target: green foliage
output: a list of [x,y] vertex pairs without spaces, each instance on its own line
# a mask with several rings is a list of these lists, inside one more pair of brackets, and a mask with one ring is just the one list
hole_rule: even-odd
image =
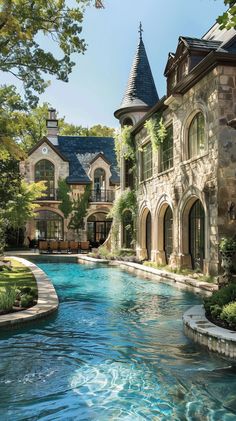
[[70,197],[70,188],[65,179],[59,179],[58,184],[58,199],[62,201],[62,202],[59,206],[59,208],[63,213],[66,219],[71,214],[73,206],[73,203]]
[[87,128],[80,126],[79,126],[65,122],[64,118],[61,119],[59,119],[59,130],[61,135],[87,136],[102,137],[112,137],[116,134],[115,133],[114,129],[109,127],[100,125],[100,124]]
[[[8,72],[15,76],[22,81],[27,99],[34,105],[37,101],[37,97],[34,93],[41,94],[49,84],[45,79],[46,74],[54,75],[60,80],[67,82],[69,73],[70,74],[75,63],[71,59],[72,53],[84,53],[86,49],[85,41],[81,36],[83,16],[85,8],[91,2],[88,0],[77,0],[74,7],[70,7],[69,3],[65,0],[55,0],[46,2],[42,0],[33,1],[29,0],[22,1],[2,0],[0,18],[0,70],[4,72]],[[44,45],[49,45],[49,50],[41,47],[40,42]],[[95,7],[102,7],[95,2]]]
[[131,212],[133,224],[132,223],[133,230],[132,234],[134,242],[136,237],[135,224],[137,216],[137,199],[135,191],[128,188],[118,196],[114,203],[112,208],[108,215],[108,218],[113,218],[112,231],[113,240],[117,243],[119,230],[119,226],[123,221],[124,212],[127,211]]
[[21,297],[20,301],[21,307],[26,308],[31,307],[34,303],[34,297],[30,294],[25,294],[21,295]]
[[135,165],[135,146],[134,141],[131,134],[132,128],[132,126],[124,126],[119,134],[115,136],[115,148],[116,156],[118,164],[120,163],[121,158],[126,158],[124,159],[131,160]]
[[232,302],[224,306],[220,315],[220,319],[226,322],[230,327],[235,327],[236,329],[236,301],[234,302]]
[[75,200],[73,201],[72,216],[69,224],[69,228],[77,231],[77,234],[84,226],[84,218],[86,215],[89,203],[89,200],[91,192],[91,185],[86,185],[84,193]]
[[214,291],[211,297],[208,297],[204,299],[204,305],[205,309],[208,314],[211,314],[211,309],[212,307],[214,311],[216,305],[220,306],[220,308],[223,308],[223,306],[231,302],[236,300],[236,284],[231,284],[217,291]]
[[42,196],[45,190],[45,186],[44,182],[31,183],[29,184],[22,180],[18,190],[12,199],[8,201],[5,213],[5,216],[8,221],[9,226],[10,226],[18,231],[18,235],[17,244],[18,246],[19,238],[19,230],[24,227],[28,219],[32,218],[34,215],[34,211],[40,206],[33,202]]
[[153,151],[157,151],[160,145],[165,139],[167,135],[167,131],[165,126],[163,122],[162,114],[158,113],[148,120],[146,122],[144,126],[146,128],[147,132],[150,137]]
[[15,287],[12,287],[8,285],[5,287],[5,291],[0,291],[0,311],[4,312],[8,312],[11,311],[15,302],[17,294],[17,291]]
[[224,29],[224,28],[228,30],[231,28],[236,28],[236,9],[235,0],[224,0],[225,5],[228,6],[229,6],[229,10],[228,10],[218,17],[217,21],[220,25],[220,29]]
[[236,251],[236,242],[235,238],[229,238],[223,237],[220,242],[219,244],[219,248],[220,252],[231,252]]

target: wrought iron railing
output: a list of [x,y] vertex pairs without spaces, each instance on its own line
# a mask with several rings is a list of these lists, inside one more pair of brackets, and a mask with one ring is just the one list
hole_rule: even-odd
[[113,202],[115,197],[114,191],[112,190],[92,190],[91,192],[89,201],[92,202]]
[[43,196],[37,199],[37,201],[54,201],[59,200],[58,197],[58,189],[50,189],[50,191],[46,191]]

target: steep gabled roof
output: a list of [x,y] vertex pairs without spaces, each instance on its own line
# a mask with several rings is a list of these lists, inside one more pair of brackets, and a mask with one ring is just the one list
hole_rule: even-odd
[[149,108],[153,106],[159,99],[147,55],[141,34],[140,33],[140,37],[137,50],[134,58],[129,77],[127,86],[120,108],[115,113],[115,114],[122,109],[133,107],[145,107]]
[[181,41],[185,44],[188,49],[198,49],[203,51],[206,50],[206,51],[215,50],[221,45],[221,41],[212,40],[198,39],[199,38],[186,37],[182,36],[178,39]]
[[55,148],[69,160],[69,175],[67,179],[67,183],[90,183],[91,181],[88,175],[91,162],[98,157],[99,153],[111,166],[111,182],[115,184],[119,183],[119,173],[115,153],[114,139],[110,137],[93,137],[71,136],[58,136],[58,146]]
[[51,143],[48,138],[44,136],[40,141],[35,144],[33,148],[32,147],[28,153],[28,157],[29,156],[41,146],[41,145],[45,143],[59,156],[62,160],[67,161],[66,157],[62,154],[58,148]]

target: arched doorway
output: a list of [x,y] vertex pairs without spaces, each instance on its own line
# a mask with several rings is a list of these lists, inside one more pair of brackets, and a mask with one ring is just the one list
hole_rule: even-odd
[[51,200],[55,199],[55,170],[54,165],[51,161],[44,159],[39,161],[35,164],[35,182],[41,181],[45,181],[46,188],[45,195],[43,198],[44,200],[46,199]]
[[123,212],[122,219],[123,233],[123,237],[122,246],[125,248],[132,248],[133,234],[133,219],[131,211],[127,210]]
[[147,259],[149,260],[151,259],[152,241],[152,235],[151,230],[152,232],[152,227],[151,214],[149,210],[148,213],[146,217],[146,243]]
[[163,226],[164,234],[164,250],[167,264],[168,263],[169,263],[170,256],[173,250],[173,214],[171,209],[170,206],[168,206],[165,212],[164,217],[164,222]]
[[107,219],[107,214],[102,212],[97,212],[88,217],[87,222],[87,238],[92,246],[93,247],[97,247],[102,244],[104,243],[107,238],[111,227],[112,221],[111,219]]
[[198,198],[192,206],[189,213],[189,251],[191,256],[192,264],[193,269],[203,269],[203,263],[205,255],[205,214],[204,209],[199,199]]
[[34,218],[35,224],[35,239],[38,240],[63,240],[63,219],[61,216],[54,212],[47,210],[40,210],[38,211],[37,211]]

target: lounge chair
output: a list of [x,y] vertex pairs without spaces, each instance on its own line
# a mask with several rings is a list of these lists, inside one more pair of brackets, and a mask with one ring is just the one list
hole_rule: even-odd
[[85,252],[85,253],[90,251],[90,242],[88,241],[83,241],[85,242],[81,242],[80,245],[80,249],[81,253]]
[[42,253],[49,253],[50,251],[50,249],[48,241],[39,241],[39,252]]

